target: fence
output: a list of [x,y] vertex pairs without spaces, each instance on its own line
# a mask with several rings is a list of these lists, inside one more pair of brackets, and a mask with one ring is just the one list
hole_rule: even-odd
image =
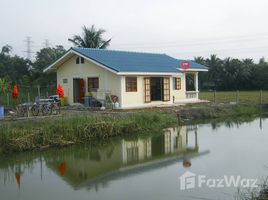
[[9,106],[13,106],[21,103],[30,102],[34,102],[37,97],[45,98],[56,93],[56,85],[36,85],[30,86],[22,85],[18,85],[18,92],[19,94],[17,99],[13,99],[12,97],[12,93],[11,91],[8,93],[4,94],[0,94],[0,105]]
[[228,103],[232,102],[237,103],[241,103],[260,104],[268,104],[268,91],[265,91],[261,90],[259,91],[212,91],[200,92],[199,94],[199,98],[202,100],[207,100],[211,102],[218,103]]

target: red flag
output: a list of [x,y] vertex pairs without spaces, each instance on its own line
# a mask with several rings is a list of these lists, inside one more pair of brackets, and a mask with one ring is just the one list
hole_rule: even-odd
[[13,98],[16,99],[18,98],[18,88],[16,84],[15,84],[13,88],[12,95]]
[[57,93],[61,99],[62,98],[64,97],[64,91],[61,85],[59,85],[56,91],[56,95]]

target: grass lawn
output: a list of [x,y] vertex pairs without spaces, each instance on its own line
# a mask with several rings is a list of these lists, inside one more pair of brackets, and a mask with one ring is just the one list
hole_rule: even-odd
[[[260,91],[239,91],[239,102],[242,103],[250,103],[259,104],[260,102]],[[226,91],[222,92],[218,91],[216,93],[216,103],[221,103],[236,102],[237,96],[237,92],[235,91]],[[214,102],[214,92],[200,92],[199,94],[199,98],[203,100],[208,100],[212,102]],[[268,103],[268,91],[262,91],[262,103]]]

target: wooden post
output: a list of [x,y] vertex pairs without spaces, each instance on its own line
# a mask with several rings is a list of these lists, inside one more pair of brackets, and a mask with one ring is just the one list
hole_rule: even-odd
[[27,95],[27,99],[28,103],[27,108],[27,116],[30,117],[29,109],[30,99],[30,95],[28,91]]
[[262,90],[260,90],[260,105],[262,105]]
[[27,102],[30,103],[30,95],[28,91],[27,96]]
[[214,90],[214,103],[216,103],[216,90]]
[[40,85],[37,85],[38,95],[38,99],[40,99]]
[[7,93],[7,105],[9,106],[10,105],[9,98],[9,93]]
[[237,90],[236,93],[236,102],[238,105],[239,101],[239,90]]

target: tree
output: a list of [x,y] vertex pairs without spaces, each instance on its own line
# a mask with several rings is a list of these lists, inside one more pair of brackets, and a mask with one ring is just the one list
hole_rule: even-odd
[[59,45],[58,46],[51,48],[44,48],[38,51],[36,55],[36,60],[33,64],[33,69],[38,71],[42,73],[45,68],[47,67],[64,54],[66,51],[63,46]]
[[222,64],[222,60],[219,58],[214,54],[210,56],[210,59],[206,59],[206,65],[209,67],[208,78],[212,83],[213,81],[214,88],[216,88],[222,80],[221,81]]
[[107,32],[103,29],[98,29],[97,31],[94,25],[93,25],[89,28],[88,28],[85,26],[83,26],[82,31],[83,29],[82,36],[78,35],[74,35],[73,38],[70,39],[70,37],[68,40],[78,47],[91,48],[105,49],[110,45],[111,39],[105,40],[102,37],[105,32]]
[[0,77],[0,94],[4,94],[9,92],[10,86],[10,82],[9,82],[4,79],[1,79]]
[[1,55],[2,54],[8,55],[12,50],[12,46],[11,46],[7,44],[8,45],[3,46],[1,51]]
[[59,45],[54,48],[44,48],[37,52],[36,57],[36,59],[32,66],[33,68],[31,71],[32,74],[31,75],[33,80],[38,84],[55,84],[56,82],[56,74],[54,73],[50,73],[45,76],[44,75],[43,70],[51,64],[56,60],[62,56],[66,51],[63,46]]

